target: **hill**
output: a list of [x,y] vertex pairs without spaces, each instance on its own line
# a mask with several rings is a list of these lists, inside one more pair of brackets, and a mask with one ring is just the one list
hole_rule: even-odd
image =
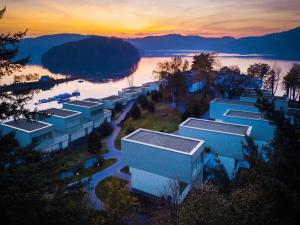
[[53,47],[56,46],[69,42],[81,40],[90,36],[88,36],[77,34],[55,34],[53,35],[46,35],[38,37],[32,38],[25,38],[25,39],[21,41],[18,54],[18,57],[22,57],[26,56],[30,54],[31,55],[31,59],[30,64],[41,64],[41,55],[48,50]]
[[47,68],[52,72],[57,73],[69,74],[74,76],[85,77],[96,79],[104,79],[117,78],[127,74],[134,69],[140,58],[138,50],[133,45],[128,42],[118,38],[112,38],[96,36],[73,42],[66,43],[61,45],[50,48],[49,50],[42,55],[42,65]]
[[231,37],[213,38],[209,38],[198,36],[187,36],[174,34],[159,36],[149,36],[142,38],[138,38],[128,39],[132,44],[139,48],[146,50],[202,50],[229,53],[252,54],[266,54],[270,57],[293,59],[300,59],[300,47],[299,43],[300,37],[300,27],[287,31],[275,33],[262,36],[248,37],[236,39]]

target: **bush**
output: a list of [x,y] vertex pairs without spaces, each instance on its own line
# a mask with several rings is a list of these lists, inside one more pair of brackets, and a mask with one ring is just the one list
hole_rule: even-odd
[[137,100],[141,107],[141,108],[145,110],[146,109],[147,109],[148,104],[148,100],[146,96],[142,95],[140,96],[139,96],[138,100]]
[[138,119],[141,115],[141,111],[139,107],[137,106],[139,105],[134,105],[131,110],[130,112],[130,116],[134,119]]
[[190,117],[191,117],[191,113],[187,110],[185,110],[181,115],[181,121],[184,121]]
[[123,104],[122,104],[119,102],[118,101],[115,105],[114,110],[116,112],[121,112],[123,108]]
[[96,160],[93,165],[95,167],[100,167],[104,161],[104,159],[102,155],[97,155],[96,158]]
[[91,132],[88,138],[88,151],[93,154],[99,152],[101,149],[102,148],[101,137],[97,132],[93,131],[92,134]]
[[157,102],[161,101],[162,97],[162,95],[159,91],[155,90],[151,92],[151,99],[152,101]]
[[148,104],[147,109],[149,112],[155,112],[155,103],[152,101],[151,100]]
[[127,128],[126,131],[126,135],[127,135],[135,131],[135,128],[132,126],[131,126]]
[[110,123],[106,121],[99,127],[99,129],[101,137],[106,137],[110,135],[111,135],[111,134],[113,131],[114,130],[111,124],[112,123]]

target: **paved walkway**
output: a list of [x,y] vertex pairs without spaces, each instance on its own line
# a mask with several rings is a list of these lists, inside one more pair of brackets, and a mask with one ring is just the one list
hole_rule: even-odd
[[124,179],[130,181],[130,175],[127,174],[119,171],[126,165],[122,165],[120,158],[121,153],[120,150],[116,149],[114,144],[117,137],[120,131],[121,127],[117,126],[125,117],[132,107],[134,103],[132,102],[130,103],[129,103],[116,120],[112,122],[112,125],[114,129],[112,134],[107,138],[106,143],[109,152],[103,155],[104,159],[116,158],[117,160],[118,161],[109,167],[94,174],[89,178],[85,178],[83,181],[90,179],[89,180],[89,185],[88,189],[90,202],[91,206],[96,209],[102,209],[102,202],[98,199],[96,195],[95,190],[96,185],[104,179],[111,176],[116,176],[122,179]]

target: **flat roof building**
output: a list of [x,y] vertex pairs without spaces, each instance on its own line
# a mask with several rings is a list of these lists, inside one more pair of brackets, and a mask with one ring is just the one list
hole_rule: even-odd
[[215,119],[222,119],[223,114],[229,109],[254,112],[259,112],[259,109],[255,106],[255,102],[242,101],[238,100],[226,99],[221,98],[217,98],[210,102],[210,118]]
[[184,198],[194,183],[198,180],[202,181],[204,157],[204,141],[165,133],[142,129],[139,129],[123,138],[121,142],[121,159],[124,164],[130,166],[131,178],[131,185],[133,189],[150,194],[150,195],[159,196],[165,195],[171,182],[178,182],[181,184],[186,184],[184,189],[180,192],[182,199]]
[[274,104],[275,110],[280,110],[282,108],[286,113],[288,110],[288,98],[285,96],[274,96],[268,95],[270,96],[264,95],[266,96],[260,96],[262,97],[255,95],[257,94],[252,95],[250,94],[247,94],[240,96],[240,98],[241,101],[252,102],[256,102],[258,98],[262,99],[264,98],[268,99],[269,102],[274,101]]
[[82,113],[85,120],[89,121],[93,121],[93,126],[94,128],[98,127],[104,122],[103,103],[97,102],[85,101],[79,100],[75,100],[69,102],[63,103],[63,109],[67,109],[80,112]]
[[195,118],[189,118],[179,125],[179,135],[186,137],[194,138],[202,140],[205,140],[205,146],[210,148],[213,153],[226,157],[232,158],[238,160],[243,160],[243,153],[241,143],[241,141],[244,141],[245,136],[250,136],[251,134],[252,127],[238,124],[220,122],[208,120],[199,119]]
[[32,143],[36,144],[35,148],[36,150],[48,152],[58,150],[65,149],[68,145],[68,136],[64,134],[58,134],[54,132],[53,125],[51,124],[39,121],[30,121],[26,119],[22,118],[23,119],[14,120],[2,123],[1,128],[3,134],[7,134],[13,132],[15,133],[16,140],[17,140],[22,148]]
[[258,140],[268,142],[272,140],[274,136],[274,131],[275,129],[273,125],[271,125],[270,121],[264,118],[264,116],[262,113],[245,111],[233,110],[230,109],[225,112],[222,119],[225,122],[239,124],[251,126],[252,128],[251,136],[256,140]]
[[93,127],[93,123],[92,121],[88,121],[84,119],[82,112],[81,112],[65,109],[50,108],[45,111],[51,116],[42,119],[45,120],[45,121],[54,125],[54,129],[56,132],[60,132],[67,133],[69,137],[69,142],[73,141],[87,135],[92,132]]
[[131,101],[136,99],[140,96],[146,94],[145,89],[146,88],[136,87],[131,87],[127,88],[121,90],[123,91],[118,91],[118,95],[127,99],[127,101]]

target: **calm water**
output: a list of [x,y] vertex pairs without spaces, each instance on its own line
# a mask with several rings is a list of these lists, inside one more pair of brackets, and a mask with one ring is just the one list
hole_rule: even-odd
[[[117,94],[120,89],[134,85],[140,85],[144,83],[152,81],[157,79],[153,75],[153,70],[155,69],[158,62],[170,59],[170,57],[156,57],[148,57],[142,58],[136,71],[128,77],[118,80],[99,83],[85,81],[81,84],[77,80],[66,83],[59,84],[48,90],[41,90],[35,91],[33,98],[29,105],[31,108],[36,107],[39,109],[45,109],[51,107],[61,107],[61,105],[55,102],[48,103],[35,106],[34,103],[38,102],[39,99],[47,98],[66,92],[70,93],[76,90],[80,91],[81,95],[78,99],[82,99],[90,97],[99,98],[106,97],[113,94]],[[282,73],[281,77],[286,74],[291,67],[296,61],[287,61],[283,60],[267,59],[257,57],[242,57],[239,55],[219,54],[219,66],[232,65],[238,65],[242,72],[246,72],[249,65],[258,62],[267,63],[272,65],[276,62],[282,69]],[[16,73],[16,75],[25,74],[30,74],[49,75],[55,78],[65,77],[60,74],[53,74],[46,69],[36,65],[29,65],[21,72]],[[1,85],[5,84],[9,84],[13,82],[13,76],[5,77],[0,80]],[[185,54],[185,58],[191,61],[191,56],[196,52],[190,52]],[[284,92],[280,85],[279,86],[277,92],[278,96],[284,94]],[[182,53],[178,52],[177,55]]]

